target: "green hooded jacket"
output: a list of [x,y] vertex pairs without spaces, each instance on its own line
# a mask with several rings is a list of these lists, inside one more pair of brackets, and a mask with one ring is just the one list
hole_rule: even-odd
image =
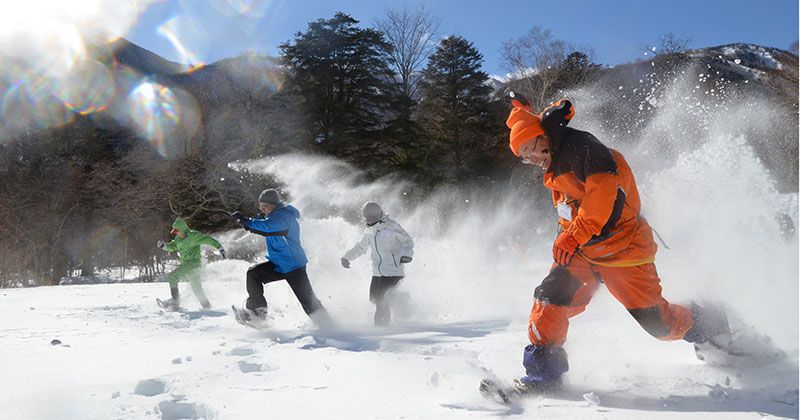
[[223,246],[212,237],[201,232],[189,229],[188,225],[185,220],[179,217],[174,222],[172,227],[182,233],[185,237],[177,236],[163,247],[164,250],[170,252],[178,252],[179,258],[181,264],[199,264],[201,261],[201,245],[207,245],[219,249]]

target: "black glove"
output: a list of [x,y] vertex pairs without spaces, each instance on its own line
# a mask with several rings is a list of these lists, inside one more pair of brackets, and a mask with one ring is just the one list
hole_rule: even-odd
[[350,267],[350,261],[345,258],[341,258],[341,265],[345,268],[349,269]]
[[401,265],[402,264],[408,263],[412,261],[412,257],[406,256],[401,256],[400,261]]
[[247,217],[242,214],[241,212],[237,211],[230,215],[232,220],[241,225],[247,220]]
[[165,245],[164,241],[162,240],[158,240],[156,245],[158,246],[156,247],[163,249]]
[[219,253],[223,259],[226,259],[226,255],[225,251],[223,247],[220,247],[218,250]]

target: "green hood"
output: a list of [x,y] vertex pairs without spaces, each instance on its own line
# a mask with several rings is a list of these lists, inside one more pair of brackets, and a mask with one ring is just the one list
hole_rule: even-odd
[[185,220],[177,217],[172,225],[173,229],[181,232],[183,236],[178,235],[173,240],[166,244],[163,249],[168,252],[178,252],[181,264],[188,263],[199,263],[201,260],[201,245],[206,245],[219,249],[223,246],[212,237],[189,228]]
[[177,217],[172,225],[172,228],[177,230],[181,232],[181,233],[185,235],[188,233],[189,229],[188,225],[185,220],[179,217],[178,218]]

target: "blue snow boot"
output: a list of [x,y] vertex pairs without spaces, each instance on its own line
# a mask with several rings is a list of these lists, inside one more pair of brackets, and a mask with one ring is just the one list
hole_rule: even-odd
[[541,346],[529,345],[524,348],[523,365],[526,370],[526,375],[519,380],[519,384],[533,391],[553,389],[560,387],[562,374],[568,371],[569,367],[568,364],[566,351],[561,346],[553,345]]

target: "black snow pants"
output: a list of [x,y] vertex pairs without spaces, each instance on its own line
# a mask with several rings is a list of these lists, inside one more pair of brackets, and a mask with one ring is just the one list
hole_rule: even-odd
[[269,261],[250,267],[247,272],[247,278],[246,283],[248,295],[246,306],[249,309],[254,310],[257,308],[267,309],[267,302],[264,296],[264,284],[276,281],[283,280],[287,281],[306,314],[316,321],[318,320],[314,318],[327,318],[327,314],[324,307],[315,295],[306,272],[306,266],[297,269],[286,273],[277,272],[275,266],[272,262]]
[[396,286],[404,278],[401,276],[374,276],[371,281],[369,293],[370,301],[376,305],[376,311],[374,317],[374,326],[385,326],[389,325],[391,319],[390,308],[390,302],[385,296],[388,291]]

